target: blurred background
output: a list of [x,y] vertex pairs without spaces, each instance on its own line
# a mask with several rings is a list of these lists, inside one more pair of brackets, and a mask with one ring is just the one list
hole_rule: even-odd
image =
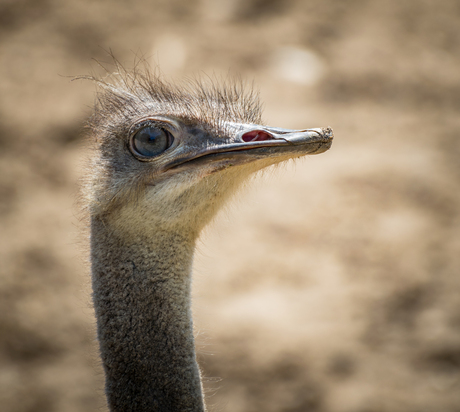
[[102,72],[93,58],[112,68],[109,50],[128,68],[140,57],[160,66],[167,80],[203,74],[225,76],[231,71],[258,85],[265,108],[265,123],[286,128],[333,127],[336,138],[330,152],[285,165],[251,184],[202,236],[194,268],[194,311],[199,359],[203,369],[208,404],[212,412],[460,412],[460,2],[456,0],[188,0],[122,1],[0,0],[0,389],[0,409],[4,412],[104,411],[103,378],[97,352],[87,261],[85,228],[75,202],[85,157],[83,124],[91,112],[95,94],[94,83],[70,80],[72,76]]

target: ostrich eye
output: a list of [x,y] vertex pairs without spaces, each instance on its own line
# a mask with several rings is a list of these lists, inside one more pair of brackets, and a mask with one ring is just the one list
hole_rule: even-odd
[[132,138],[132,148],[139,154],[146,157],[152,157],[160,154],[170,147],[172,143],[172,137],[170,133],[163,129],[153,126],[146,126],[137,131]]

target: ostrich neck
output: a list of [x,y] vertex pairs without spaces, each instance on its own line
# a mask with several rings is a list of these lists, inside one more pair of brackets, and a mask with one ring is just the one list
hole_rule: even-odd
[[92,217],[91,233],[92,279],[98,336],[106,380],[106,393],[110,410],[114,412],[174,411],[189,412],[204,411],[200,374],[196,361],[190,303],[191,268],[195,241],[193,237],[187,238],[179,233],[159,231],[153,236],[126,240],[123,236],[117,236],[107,223]]

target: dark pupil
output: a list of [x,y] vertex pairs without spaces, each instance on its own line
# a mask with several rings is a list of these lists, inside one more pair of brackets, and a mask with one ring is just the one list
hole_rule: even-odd
[[160,128],[155,127],[151,126],[146,126],[138,131],[133,138],[133,148],[141,155],[150,157],[155,156],[161,153],[166,150],[169,146],[169,140],[167,132]]

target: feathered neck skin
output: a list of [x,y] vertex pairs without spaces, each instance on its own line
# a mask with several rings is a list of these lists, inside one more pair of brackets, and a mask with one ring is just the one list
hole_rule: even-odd
[[193,412],[204,411],[200,374],[195,357],[193,330],[190,304],[191,270],[195,240],[194,233],[158,230],[153,236],[121,236],[106,219],[93,217],[91,223],[91,248],[94,300],[101,354],[106,376],[106,393],[110,410],[114,412],[168,411]]

